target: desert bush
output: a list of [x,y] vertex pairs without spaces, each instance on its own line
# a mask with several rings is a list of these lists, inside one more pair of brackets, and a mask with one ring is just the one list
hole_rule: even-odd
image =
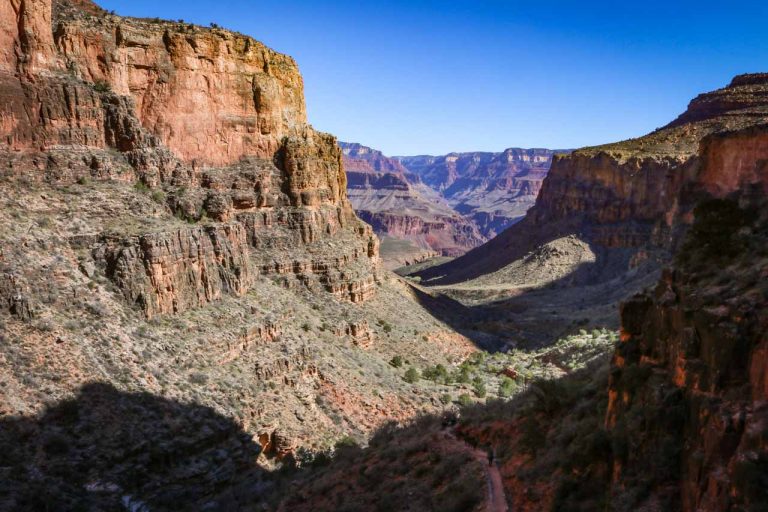
[[105,80],[98,80],[94,82],[93,87],[94,91],[101,93],[111,92],[111,85]]
[[152,200],[155,202],[159,204],[164,204],[166,199],[165,193],[161,190],[154,190],[151,195]]
[[425,369],[422,374],[423,378],[436,382],[445,382],[448,378],[448,372],[446,368],[441,363],[436,365]]
[[473,384],[473,390],[475,394],[478,398],[483,398],[486,396],[487,392],[485,384],[482,380],[476,380]]
[[396,355],[390,360],[389,364],[395,368],[399,368],[403,366],[403,360],[402,356],[398,355]]
[[498,395],[502,397],[507,398],[513,395],[517,387],[517,385],[515,381],[509,377],[505,376],[500,381]]
[[410,367],[405,373],[403,378],[406,382],[410,383],[414,383],[418,381],[420,379],[420,375],[419,371],[415,368]]

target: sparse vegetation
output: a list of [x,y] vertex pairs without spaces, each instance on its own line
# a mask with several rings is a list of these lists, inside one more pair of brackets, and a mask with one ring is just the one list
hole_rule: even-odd
[[93,87],[94,91],[98,92],[99,93],[106,93],[111,92],[111,85],[105,80],[98,80],[94,82]]
[[166,199],[165,193],[161,190],[157,189],[157,190],[152,191],[151,196],[152,200],[157,203],[161,205],[165,203]]

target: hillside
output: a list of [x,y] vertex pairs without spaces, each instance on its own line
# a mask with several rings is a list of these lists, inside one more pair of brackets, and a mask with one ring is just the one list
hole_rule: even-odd
[[[476,351],[474,344],[423,308],[410,289],[380,269],[378,238],[356,217],[347,196],[342,154],[334,138],[307,125],[302,78],[294,60],[242,34],[175,21],[125,18],[104,11],[88,1],[38,0],[0,3],[0,189],[0,419],[4,426],[0,509],[114,509],[131,494],[161,510],[170,504],[198,510],[217,490],[234,484],[235,475],[272,467],[301,447],[327,447],[346,435],[361,440],[382,423],[441,407],[429,390],[416,388],[402,378],[405,370],[388,364],[396,356],[425,365],[448,364]],[[194,482],[195,492],[180,492],[184,482]],[[221,458],[241,448],[223,467]]]

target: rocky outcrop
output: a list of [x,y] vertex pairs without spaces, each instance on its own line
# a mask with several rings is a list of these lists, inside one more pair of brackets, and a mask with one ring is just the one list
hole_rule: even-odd
[[370,348],[375,343],[375,335],[366,320],[357,321],[347,322],[337,327],[336,332],[337,336],[349,338],[354,345],[366,349]]
[[29,299],[25,294],[21,284],[17,278],[9,273],[4,273],[0,275],[0,304],[12,314],[23,320],[28,321],[34,317],[34,309]]
[[332,136],[316,132],[307,124],[301,76],[293,59],[273,51],[249,37],[216,28],[207,29],[180,22],[131,19],[110,15],[86,0],[40,0],[6,5],[1,35],[3,58],[0,74],[0,132],[10,176],[68,184],[100,178],[139,184],[179,219],[200,226],[182,227],[169,215],[163,225],[151,229],[113,230],[92,247],[92,255],[129,301],[138,305],[148,317],[185,311],[231,295],[243,296],[258,275],[282,274],[285,267],[303,284],[357,302],[370,298],[374,291],[379,247],[371,231],[356,218],[348,200],[341,152]]
[[181,229],[171,233],[153,233],[132,238],[109,241],[95,254],[96,260],[104,262],[106,275],[123,291],[129,301],[138,305],[149,319],[158,315],[178,313],[220,299],[222,294],[227,293],[237,296],[246,292],[255,276],[248,255],[245,229],[242,223],[205,228]]
[[512,224],[520,220],[533,205],[556,152],[545,149],[527,149],[511,148],[499,153],[453,153],[443,156],[396,157],[397,161],[419,177],[426,184],[439,192],[444,199],[457,211],[474,222],[485,237],[492,238]]
[[427,253],[435,253],[446,256],[457,256],[483,243],[485,239],[472,222],[456,212],[433,191],[423,184],[417,175],[411,172],[396,160],[385,156],[380,152],[359,144],[341,143],[347,175],[347,190],[354,208],[360,218],[370,224],[376,233],[384,238],[383,258],[389,266],[396,267]]
[[[768,499],[764,482],[768,451],[764,428],[768,425],[767,349],[766,331],[768,297],[760,284],[768,273],[763,254],[767,245],[765,202],[768,180],[764,172],[768,141],[766,128],[753,128],[730,134],[713,135],[702,143],[702,163],[696,179],[706,197],[695,209],[695,221],[677,259],[675,270],[666,273],[654,291],[636,296],[622,306],[622,339],[613,359],[606,424],[610,430],[635,440],[633,450],[618,455],[614,463],[612,493],[619,494],[636,475],[648,470],[648,460],[661,457],[672,458],[673,477],[679,491],[677,502],[681,510],[709,511],[751,509]],[[637,423],[637,413],[657,408],[674,421],[668,426]],[[669,482],[658,482],[655,490],[659,494]],[[673,447],[672,452],[658,452]]]
[[54,38],[58,55],[73,75],[91,83],[105,83],[118,94],[132,98],[135,103],[135,112],[142,125],[162,140],[164,144],[183,160],[213,165],[233,164],[244,156],[271,158],[280,147],[282,137],[300,135],[307,124],[303,93],[303,81],[294,60],[270,49],[249,37],[218,29],[205,29],[184,23],[149,20],[127,19],[110,15],[94,16],[71,11],[62,13],[55,19]]
[[[428,270],[423,277],[448,275],[446,280],[459,281],[494,271],[523,256],[535,247],[561,235],[578,233],[602,252],[617,254],[629,262],[638,251],[654,250],[668,255],[679,236],[674,232],[690,222],[691,215],[680,202],[699,177],[699,145],[709,136],[758,126],[768,121],[768,79],[764,74],[737,76],[728,87],[703,95],[692,101],[687,112],[668,125],[646,136],[618,143],[578,150],[567,156],[556,156],[535,204],[525,219],[485,245],[449,264]],[[738,158],[725,152],[721,154],[737,163]],[[727,179],[739,181],[739,171]],[[603,277],[615,277],[615,271]]]

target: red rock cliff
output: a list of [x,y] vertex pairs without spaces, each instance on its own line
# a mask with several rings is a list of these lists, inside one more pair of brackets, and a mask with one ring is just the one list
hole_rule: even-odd
[[[107,13],[87,0],[26,0],[6,2],[0,7],[0,134],[2,155],[8,162],[7,173],[17,178],[68,183],[90,179],[108,179],[150,186],[174,216],[206,227],[178,228],[170,215],[166,226],[106,234],[90,249],[129,300],[140,305],[148,315],[183,311],[229,294],[243,295],[256,275],[287,274],[357,302],[373,294],[379,244],[368,227],[358,221],[347,198],[342,155],[333,137],[315,131],[307,124],[302,79],[294,60],[244,35],[177,22],[124,18]],[[328,240],[344,241],[338,250]]]
[[[654,494],[671,494],[680,509],[690,511],[755,510],[767,500],[765,478],[768,465],[768,341],[766,337],[768,301],[764,282],[768,272],[766,261],[766,213],[768,128],[752,128],[729,134],[716,135],[703,140],[701,165],[694,171],[703,201],[695,209],[695,221],[677,259],[675,272],[667,272],[654,291],[637,296],[622,306],[622,340],[613,359],[606,424],[613,433],[632,440],[633,450],[615,454],[612,493],[619,496],[638,475],[651,469],[653,461],[668,460],[669,480],[654,487]],[[664,410],[664,417],[673,419],[667,426],[637,420],[655,409]]]

